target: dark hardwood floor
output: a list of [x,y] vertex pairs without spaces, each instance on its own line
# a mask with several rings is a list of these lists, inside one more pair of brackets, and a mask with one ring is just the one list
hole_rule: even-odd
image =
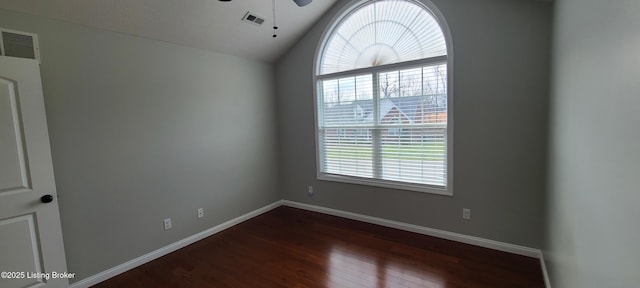
[[537,259],[511,254],[337,217],[286,207],[280,207],[273,210],[101,283],[93,287],[391,287],[544,287],[541,270]]

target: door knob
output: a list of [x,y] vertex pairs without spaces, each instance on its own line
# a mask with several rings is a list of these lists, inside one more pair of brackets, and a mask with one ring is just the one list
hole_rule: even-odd
[[49,203],[53,201],[53,196],[51,195],[45,195],[40,198],[40,199],[42,203]]

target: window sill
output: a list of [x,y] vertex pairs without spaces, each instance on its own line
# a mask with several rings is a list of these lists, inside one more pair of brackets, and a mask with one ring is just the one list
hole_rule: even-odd
[[318,173],[317,178],[318,180],[363,185],[377,187],[411,191],[425,193],[448,196],[453,196],[451,189],[441,188],[434,186],[414,184],[386,180],[382,180],[358,177],[323,173]]

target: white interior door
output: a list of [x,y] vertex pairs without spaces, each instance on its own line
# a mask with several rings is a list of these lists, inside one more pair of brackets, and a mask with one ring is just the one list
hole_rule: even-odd
[[67,272],[59,215],[43,99],[42,87],[38,62],[34,60],[0,56],[0,273],[0,287],[45,287],[49,288],[68,287],[68,279],[55,273]]

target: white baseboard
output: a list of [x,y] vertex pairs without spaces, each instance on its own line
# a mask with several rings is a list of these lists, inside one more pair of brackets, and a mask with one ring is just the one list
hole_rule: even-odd
[[286,206],[327,214],[350,219],[388,227],[417,233],[468,244],[516,254],[535,258],[539,258],[541,250],[532,248],[487,239],[436,229],[395,221],[359,214],[318,206],[285,200],[281,203]]
[[546,288],[551,288],[551,284],[548,272],[542,251],[540,251],[540,253],[539,258],[543,275],[543,277],[545,285]]
[[287,206],[331,215],[378,225],[417,233],[468,244],[540,259],[545,283],[547,288],[550,288],[549,279],[541,250],[472,236],[436,229],[390,220],[329,208],[297,202],[285,200],[280,200],[196,234],[183,239],[124,263],[102,272],[86,278],[72,284],[70,288],[86,288],[104,281],[132,269],[161,257],[247,220],[281,206]]
[[86,288],[104,281],[132,269],[156,259],[217,233],[240,223],[254,217],[267,212],[282,205],[280,200],[273,203],[230,220],[206,230],[173,243],[161,248],[124,263],[112,268],[79,281],[71,284],[70,288]]

